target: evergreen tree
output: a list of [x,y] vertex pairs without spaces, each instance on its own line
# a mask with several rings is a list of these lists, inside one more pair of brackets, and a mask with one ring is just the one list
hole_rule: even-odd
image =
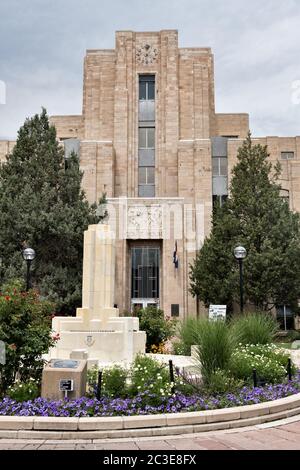
[[213,216],[211,233],[198,253],[190,271],[191,289],[192,294],[200,299],[207,307],[210,303],[217,304],[226,304],[231,308],[234,301],[239,302],[239,285],[238,264],[234,257],[233,252],[235,246],[242,245],[247,249],[247,256],[244,262],[244,288],[245,300],[259,309],[269,310],[276,305],[288,304],[296,307],[300,296],[300,231],[299,214],[290,211],[287,200],[280,196],[280,164],[271,164],[266,146],[253,145],[250,133],[238,152],[236,166],[234,167],[230,186],[229,197],[224,206],[215,210]]
[[[65,314],[74,313],[76,307],[81,305],[81,289],[83,246],[83,233],[91,223],[98,223],[103,216],[99,216],[97,204],[89,205],[81,188],[82,174],[77,156],[73,154],[65,161],[63,149],[57,140],[55,127],[50,125],[46,111],[44,108],[40,115],[27,119],[19,131],[15,147],[0,168],[0,238],[1,284],[17,277],[24,278],[26,268],[22,256],[22,251],[27,245],[35,249],[37,257],[32,266],[32,284],[37,287],[42,295],[56,303],[58,312]],[[105,195],[100,202],[105,203]]]

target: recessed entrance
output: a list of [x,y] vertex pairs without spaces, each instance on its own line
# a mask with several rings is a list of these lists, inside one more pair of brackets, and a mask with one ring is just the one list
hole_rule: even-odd
[[160,247],[157,246],[146,245],[142,246],[131,246],[131,306],[132,310],[143,308],[150,306],[159,306],[160,276]]

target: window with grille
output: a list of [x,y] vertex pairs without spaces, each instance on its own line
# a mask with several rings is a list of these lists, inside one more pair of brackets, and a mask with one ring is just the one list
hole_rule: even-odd
[[133,247],[131,251],[131,269],[132,271],[131,276],[132,280],[131,297],[135,299],[144,299],[151,298],[149,299],[159,298],[159,275],[160,253],[160,247],[151,247],[143,246],[141,247]]

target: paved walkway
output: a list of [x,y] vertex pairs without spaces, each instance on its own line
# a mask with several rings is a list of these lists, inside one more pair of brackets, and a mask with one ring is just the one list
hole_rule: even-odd
[[112,450],[218,450],[300,450],[300,416],[296,416],[279,421],[250,427],[224,431],[218,431],[186,435],[133,439],[73,440],[26,440],[0,439],[0,451],[12,449],[17,450]]

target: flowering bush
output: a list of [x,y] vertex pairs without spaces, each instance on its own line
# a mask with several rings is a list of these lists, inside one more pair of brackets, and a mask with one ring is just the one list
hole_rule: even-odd
[[7,396],[12,399],[13,399],[18,402],[22,402],[24,401],[36,399],[39,395],[39,385],[32,377],[28,382],[24,383],[18,381],[17,380],[13,386],[9,386],[7,390]]
[[229,368],[234,377],[242,379],[249,382],[252,378],[254,368],[256,370],[258,378],[268,383],[277,383],[282,381],[286,375],[289,353],[273,344],[268,344],[266,345],[248,345],[244,346],[240,345],[233,353],[231,359]]
[[139,319],[140,330],[145,331],[147,336],[146,343],[146,348],[147,352],[151,352],[151,347],[154,345],[158,345],[165,341],[173,335],[174,330],[176,321],[172,320],[168,317],[164,318],[164,312],[156,307],[147,307],[147,308],[138,310],[136,313]]
[[[129,371],[117,365],[103,369],[102,380],[101,395],[112,398],[122,398],[139,396],[148,403],[152,403],[157,401],[157,396],[169,396],[172,392],[172,388],[174,384],[170,383],[168,367],[155,359],[141,354],[137,355]],[[89,397],[94,397],[96,393],[98,374],[98,369],[96,366],[88,371],[88,393]]]
[[191,354],[191,346],[186,344],[185,343],[185,342],[179,339],[174,339],[172,346],[172,353],[175,355],[182,355],[187,356]]
[[286,397],[300,392],[300,377],[298,373],[292,381],[277,385],[270,385],[266,387],[244,387],[234,393],[226,393],[213,396],[197,394],[191,396],[187,396],[182,394],[173,394],[170,396],[156,396],[156,404],[147,403],[145,397],[145,393],[140,393],[133,398],[120,399],[122,398],[111,399],[107,397],[103,397],[99,400],[85,397],[75,400],[64,399],[64,400],[53,401],[40,398],[19,403],[15,400],[10,398],[6,398],[0,401],[0,416],[6,416],[10,415],[21,416],[85,417],[124,416],[193,411],[210,410],[245,405],[255,404]]
[[53,311],[53,305],[47,301],[41,300],[35,291],[23,292],[19,285],[3,288],[0,298],[0,339],[5,343],[6,349],[6,364],[0,366],[0,396],[4,394],[8,387],[13,385],[17,377],[22,382],[27,382],[31,377],[40,380],[44,362],[42,358],[42,354],[47,353],[50,347],[54,345],[55,339],[51,338],[51,315]]
[[[122,398],[128,396],[128,371],[122,367],[117,365],[111,367],[107,367],[102,370],[101,395],[106,396],[112,398],[118,397]],[[87,393],[90,398],[96,395],[97,388],[98,382],[98,374],[99,370],[97,366],[95,366],[88,370],[87,375],[87,384],[88,388]]]
[[155,344],[151,345],[150,350],[151,353],[156,354],[166,354],[165,348],[165,344],[166,343],[162,342],[158,344],[159,345]]
[[104,368],[102,375],[102,395],[110,397],[121,397],[126,396],[127,392],[127,384],[126,384],[128,372],[123,368],[119,366],[115,365],[115,366],[108,368]]
[[149,398],[148,402],[157,402],[156,398],[159,397],[170,396],[173,384],[170,383],[169,372],[165,364],[162,364],[156,360],[144,355],[137,355],[130,372],[130,379],[131,383],[129,391],[130,396],[141,394],[145,397],[145,399]]

